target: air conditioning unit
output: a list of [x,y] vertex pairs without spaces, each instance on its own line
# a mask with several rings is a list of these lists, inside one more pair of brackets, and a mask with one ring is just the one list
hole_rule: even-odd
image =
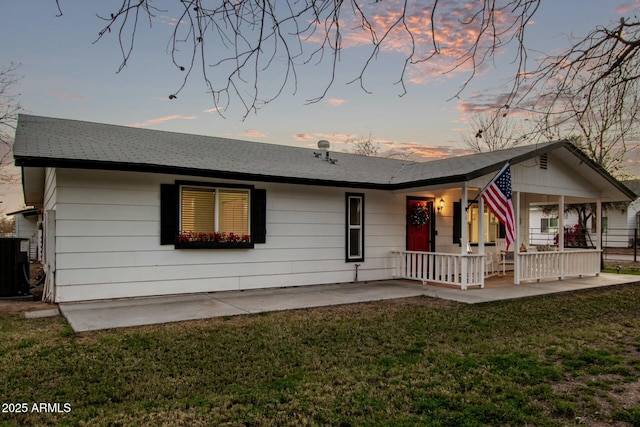
[[7,297],[28,295],[30,286],[29,279],[29,240],[18,238],[0,238],[0,297]]

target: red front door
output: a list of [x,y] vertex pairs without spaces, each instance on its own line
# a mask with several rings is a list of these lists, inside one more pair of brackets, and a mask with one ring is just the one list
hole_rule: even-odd
[[412,251],[419,251],[428,252],[433,250],[433,243],[431,240],[431,232],[433,213],[433,202],[422,199],[415,199],[411,198],[407,200],[407,250]]

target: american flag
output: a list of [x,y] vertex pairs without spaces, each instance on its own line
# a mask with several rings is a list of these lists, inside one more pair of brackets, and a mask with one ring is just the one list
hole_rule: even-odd
[[485,189],[482,194],[483,199],[493,213],[505,227],[506,233],[505,239],[507,248],[509,248],[510,244],[515,241],[515,221],[512,197],[510,166],[508,162]]

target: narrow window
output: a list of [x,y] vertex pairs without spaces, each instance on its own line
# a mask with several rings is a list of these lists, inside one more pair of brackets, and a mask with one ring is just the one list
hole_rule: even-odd
[[[608,217],[603,216],[601,225],[603,234],[608,232]],[[591,233],[595,233],[597,230],[596,231],[597,225],[597,218],[593,217],[591,219]]]
[[470,243],[479,243],[479,238],[480,220],[484,221],[484,243],[495,243],[496,239],[500,237],[500,224],[496,216],[485,206],[483,215],[479,215],[479,209],[478,205],[473,205],[469,207],[467,220],[468,222],[468,237]]
[[541,218],[541,233],[546,233],[548,234],[553,233],[557,233],[558,229],[558,218]]
[[364,194],[347,193],[346,198],[346,221],[347,225],[346,236],[346,262],[364,261]]

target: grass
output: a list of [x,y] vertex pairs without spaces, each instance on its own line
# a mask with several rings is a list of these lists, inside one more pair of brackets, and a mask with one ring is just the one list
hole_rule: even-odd
[[611,268],[604,268],[601,272],[608,273],[621,274],[625,274],[640,275],[640,270],[637,268],[621,268],[619,271],[618,269],[614,267],[609,267]]
[[0,392],[4,403],[70,403],[71,413],[0,413],[0,424],[5,425],[298,425],[464,426],[503,425],[565,426],[574,424],[640,426],[640,289],[636,284],[584,292],[470,306],[424,298],[391,301],[95,332],[75,335],[62,318],[25,319],[13,314],[0,314]]

